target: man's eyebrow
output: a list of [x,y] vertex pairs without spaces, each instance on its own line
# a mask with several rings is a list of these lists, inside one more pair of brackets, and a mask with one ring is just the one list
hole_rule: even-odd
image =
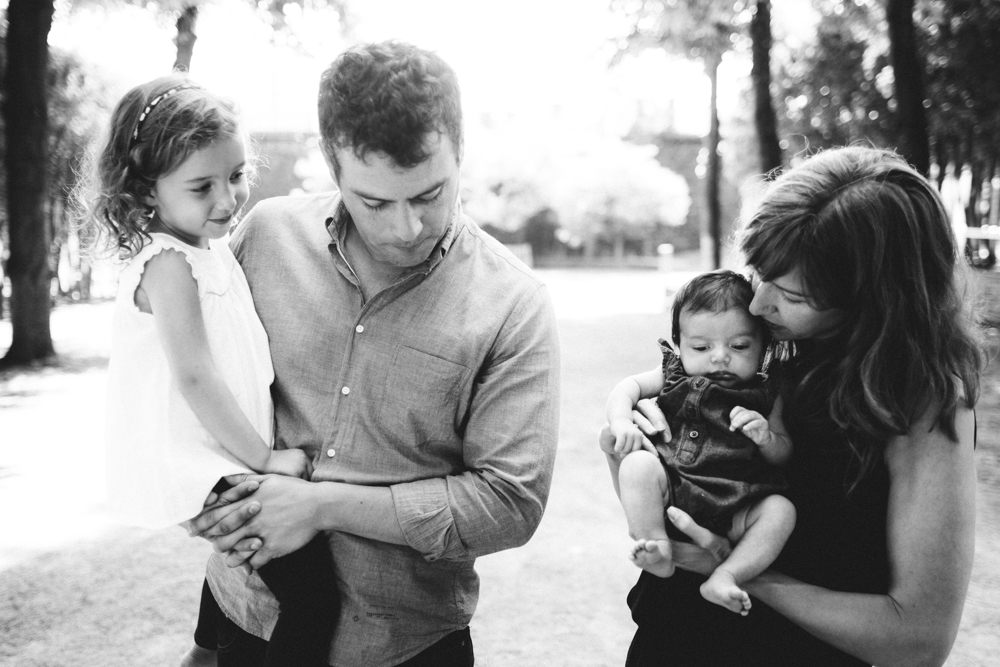
[[[428,195],[443,187],[447,183],[447,179],[443,179],[424,191],[408,199],[419,199]],[[352,188],[352,192],[359,197],[369,200],[388,203],[393,200],[384,199]]]

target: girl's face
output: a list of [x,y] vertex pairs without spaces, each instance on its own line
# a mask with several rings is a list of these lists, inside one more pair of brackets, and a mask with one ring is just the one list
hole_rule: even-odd
[[244,170],[246,161],[244,144],[241,137],[224,137],[193,153],[174,171],[158,179],[152,191],[145,202],[153,208],[156,214],[150,230],[168,233],[193,246],[207,248],[209,239],[221,238],[228,232],[237,213],[249,198],[249,188]]
[[820,309],[815,306],[805,288],[799,269],[797,268],[769,282],[760,280],[755,271],[752,280],[754,296],[749,308],[752,314],[763,318],[775,340],[793,340],[823,338],[833,335],[844,316],[844,311],[834,308]]
[[682,310],[679,316],[680,341],[679,352],[681,363],[688,376],[704,376],[727,388],[754,378],[760,366],[763,353],[763,339],[759,324],[743,308],[732,308],[719,312]]

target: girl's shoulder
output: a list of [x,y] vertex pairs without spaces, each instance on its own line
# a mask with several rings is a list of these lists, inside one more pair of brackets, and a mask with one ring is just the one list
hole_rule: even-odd
[[152,232],[149,240],[142,249],[126,262],[119,279],[138,286],[149,262],[165,251],[174,251],[183,256],[198,286],[199,297],[210,293],[223,294],[228,288],[233,267],[236,263],[225,240],[210,243],[209,248],[196,248],[168,234]]

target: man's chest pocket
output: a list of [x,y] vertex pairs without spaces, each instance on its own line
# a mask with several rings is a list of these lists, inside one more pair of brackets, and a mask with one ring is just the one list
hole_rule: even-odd
[[386,383],[379,410],[380,425],[402,441],[421,444],[433,441],[458,441],[457,427],[461,420],[460,411],[465,402],[462,395],[472,371],[460,364],[408,347],[400,347],[387,374]]

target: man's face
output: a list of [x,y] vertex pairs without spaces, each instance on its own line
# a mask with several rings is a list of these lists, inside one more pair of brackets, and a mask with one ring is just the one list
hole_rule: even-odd
[[432,134],[427,137],[428,159],[412,168],[401,168],[390,158],[382,154],[370,153],[360,160],[350,147],[335,149],[340,169],[339,177],[334,176],[364,249],[374,262],[398,268],[410,268],[426,260],[437,242],[446,232],[456,212],[459,187],[459,157],[450,139],[446,135]]

